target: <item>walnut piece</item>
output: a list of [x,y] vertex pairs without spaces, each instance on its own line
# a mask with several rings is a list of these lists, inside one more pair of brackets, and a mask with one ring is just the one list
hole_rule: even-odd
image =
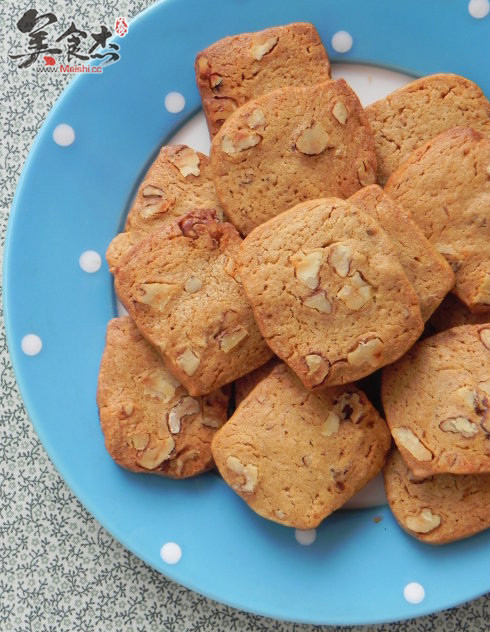
[[319,282],[319,272],[323,256],[323,249],[315,249],[305,254],[301,251],[290,257],[290,261],[294,266],[296,278],[309,288],[312,289],[317,289]]
[[196,151],[189,147],[185,147],[174,154],[168,156],[168,160],[177,167],[181,174],[185,177],[189,175],[198,176],[200,175],[200,167],[199,169],[200,160]]
[[202,282],[199,278],[195,277],[190,277],[186,282],[184,286],[184,290],[189,293],[194,293],[198,291],[202,288]]
[[352,351],[347,354],[347,362],[352,366],[361,366],[364,364],[368,364],[374,367],[378,365],[381,352],[383,348],[383,343],[380,339],[375,337],[365,341],[360,341],[356,347]]
[[122,404],[121,410],[124,417],[127,418],[131,416],[134,411],[134,406],[133,402],[129,401]]
[[190,349],[186,349],[181,355],[177,357],[176,362],[177,366],[185,372],[189,377],[193,376],[196,372],[200,363],[200,358]]
[[128,442],[135,449],[139,451],[144,450],[147,446],[149,442],[150,438],[149,434],[145,433],[137,433],[130,436]]
[[181,426],[181,422],[184,417],[195,414],[200,412],[200,405],[198,401],[192,397],[188,396],[181,399],[168,413],[168,426],[171,433],[176,434],[180,432]]
[[142,283],[139,287],[139,295],[135,296],[135,300],[140,303],[148,305],[159,310],[163,310],[178,290],[178,286],[174,284],[164,283]]
[[225,332],[221,335],[219,343],[220,348],[226,353],[230,352],[233,349],[245,338],[248,336],[248,332],[245,328],[241,327],[236,330],[232,332]]
[[276,35],[275,37],[271,37],[262,42],[258,42],[254,43],[251,49],[251,53],[253,58],[258,61],[261,61],[263,57],[271,51],[276,46],[278,41],[278,37]]
[[359,183],[363,186],[367,186],[375,182],[374,173],[369,164],[363,161],[362,160],[358,167],[357,172]]
[[183,471],[185,463],[200,456],[198,450],[189,450],[189,451],[182,453],[179,458],[176,459],[176,474],[181,475]]
[[490,328],[484,328],[479,331],[479,336],[481,341],[486,348],[490,350]]
[[168,402],[174,397],[176,390],[180,385],[180,383],[168,370],[162,368],[144,372],[139,379],[143,387],[143,394],[159,399],[164,403]]
[[274,513],[277,518],[281,520],[285,518],[285,513],[280,510],[274,510]]
[[330,412],[325,422],[324,422],[321,434],[328,437],[338,432],[340,424],[340,418],[335,411],[330,411]]
[[348,116],[348,112],[346,106],[342,101],[337,101],[334,106],[332,110],[332,114],[339,123],[343,125],[345,124]]
[[353,423],[357,423],[365,414],[365,407],[357,392],[348,392],[342,394],[337,403],[336,407],[342,419],[350,419]]
[[318,311],[322,313],[331,313],[332,309],[332,304],[327,298],[324,290],[317,290],[317,291],[303,300],[303,303],[305,306]]
[[315,375],[315,384],[319,384],[324,381],[330,370],[330,363],[326,359],[321,356],[317,354],[307,354],[304,358],[306,364],[308,368],[307,376],[309,377]]
[[234,473],[244,477],[244,483],[235,483],[233,486],[237,491],[245,493],[252,493],[255,489],[258,478],[258,470],[257,466],[249,464],[245,465],[237,458],[234,456],[229,456],[226,461],[227,467]]
[[327,133],[320,123],[316,122],[310,127],[303,130],[299,135],[296,141],[296,148],[302,153],[308,155],[317,155],[323,152],[329,145],[329,138]]
[[146,448],[144,452],[137,458],[136,463],[142,467],[149,470],[153,470],[166,460],[168,460],[175,446],[175,440],[171,437],[167,437],[164,441],[157,445],[150,448]]
[[204,78],[209,74],[210,68],[209,60],[204,56],[200,56],[202,57],[199,57],[197,63],[198,69],[200,76]]
[[221,145],[224,152],[230,155],[233,155],[255,146],[259,144],[262,138],[259,134],[245,130],[240,130],[236,132],[232,136],[225,134],[222,139]]
[[162,197],[163,195],[163,190],[152,185],[146,185],[142,192],[143,197]]
[[255,108],[252,112],[247,118],[247,123],[250,128],[254,129],[261,126],[265,125],[266,121],[265,116],[263,112],[260,108]]
[[337,244],[332,249],[328,258],[329,263],[340,277],[347,277],[349,273],[350,267],[352,260],[352,251],[350,247],[344,244]]
[[453,418],[449,418],[445,420],[439,424],[440,429],[444,432],[458,433],[466,438],[470,438],[474,436],[478,431],[478,425],[463,417],[455,417]]
[[489,396],[490,398],[490,377],[489,379],[482,381],[478,383],[478,388],[485,393],[485,395]]
[[474,300],[476,304],[485,305],[490,305],[490,274],[487,273],[478,288],[478,290]]
[[429,533],[441,525],[441,518],[438,514],[433,514],[430,508],[424,508],[417,516],[407,516],[404,523],[407,528],[417,533]]
[[357,270],[350,279],[350,282],[342,287],[337,294],[337,298],[343,302],[350,310],[357,311],[363,307],[374,295],[374,291],[371,285],[365,281]]
[[175,202],[175,198],[173,197],[166,200],[155,203],[151,203],[151,200],[148,200],[148,203],[139,210],[140,214],[143,219],[148,219],[156,215],[166,213],[169,209]]
[[223,79],[220,75],[216,74],[211,74],[209,77],[209,82],[210,88],[214,91],[216,91],[222,83]]
[[430,461],[433,459],[433,455],[431,451],[425,447],[418,437],[414,434],[412,430],[406,427],[399,427],[392,429],[391,433],[396,442],[398,447],[402,447],[408,451],[417,461]]

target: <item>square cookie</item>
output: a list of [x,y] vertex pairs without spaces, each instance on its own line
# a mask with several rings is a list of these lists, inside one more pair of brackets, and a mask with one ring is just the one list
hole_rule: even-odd
[[386,492],[390,508],[401,527],[411,535],[420,540],[434,545],[443,544],[471,536],[490,527],[490,475],[455,475],[449,474],[434,476],[422,480],[414,476],[398,451],[394,450],[389,456],[383,472]]
[[458,126],[468,126],[490,135],[490,104],[481,89],[473,82],[459,75],[442,73],[420,78],[402,87],[380,100],[366,107],[366,113],[375,137],[378,172],[378,182],[383,186],[391,174],[406,160],[413,151],[440,133]]
[[299,381],[282,362],[252,390],[226,424],[215,436],[212,443],[212,451],[217,466],[224,479],[258,515],[284,525],[304,529],[314,528],[328,515],[343,504],[370,481],[380,470],[392,441],[387,426],[362,392],[353,385],[331,388],[313,394],[306,391]]
[[382,400],[387,421],[394,439],[402,456],[416,476],[425,477],[437,474],[473,474],[490,473],[490,325],[465,325],[450,329],[417,343],[403,358],[383,371],[382,386]]
[[385,192],[407,209],[429,240],[450,263],[455,273],[454,293],[475,313],[490,312],[490,139],[470,128],[458,127],[442,133],[417,150],[392,174],[385,187]]
[[454,285],[455,280],[453,271],[448,262],[426,238],[422,231],[413,220],[410,213],[393,200],[377,185],[371,185],[360,190],[351,197],[350,201],[377,220],[393,242],[398,258],[408,279],[413,286],[418,296],[422,317],[424,321],[428,319]]
[[137,472],[153,473],[176,478],[184,478],[198,474],[214,466],[210,445],[216,430],[224,424],[227,418],[228,394],[219,389],[205,397],[193,398],[172,374],[165,368],[161,356],[142,336],[129,317],[111,320],[107,328],[106,343],[99,374],[97,396],[101,425],[105,438],[106,448],[113,459],[124,468]]
[[198,54],[195,63],[196,82],[201,96],[203,107],[211,137],[215,135],[228,116],[236,109],[250,100],[284,86],[309,85],[330,79],[330,66],[327,54],[315,27],[309,23],[295,23],[271,28],[258,32],[241,34],[224,38],[216,42]]
[[175,220],[194,208],[219,210],[219,206],[210,172],[209,160],[207,156],[185,145],[171,145],[162,147],[157,157],[148,170],[138,190],[127,217],[124,231],[116,236],[109,245],[106,256],[111,272],[113,272],[126,252],[148,234]]
[[243,235],[248,234],[252,229],[300,202],[317,198],[331,196],[347,198],[362,187],[375,183],[376,162],[373,136],[363,109],[357,96],[343,79],[304,87],[283,88],[250,101],[229,117],[213,140],[210,154],[212,171],[217,194],[226,214]]
[[142,333],[161,353],[168,368],[193,396],[207,394],[249,372],[269,360],[272,353],[262,337],[254,320],[253,314],[235,270],[235,263],[241,239],[235,228],[227,222],[220,222],[212,211],[196,211],[188,214],[178,221],[147,237],[126,254],[115,273],[115,289],[121,301]]
[[417,296],[398,260],[394,246],[379,224],[350,201],[328,198],[302,203],[257,228],[244,240],[240,249],[239,268],[245,291],[253,308],[257,324],[272,350],[291,367],[308,389],[321,388],[355,381],[400,358],[422,333],[423,325]]

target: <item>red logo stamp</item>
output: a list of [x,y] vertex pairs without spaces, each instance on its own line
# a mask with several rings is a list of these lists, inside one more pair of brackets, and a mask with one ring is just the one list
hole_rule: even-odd
[[117,34],[121,37],[123,37],[127,34],[129,26],[125,17],[118,17],[117,19],[116,17],[114,29]]

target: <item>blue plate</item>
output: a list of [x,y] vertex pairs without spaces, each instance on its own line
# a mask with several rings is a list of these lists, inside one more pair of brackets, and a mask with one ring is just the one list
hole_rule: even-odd
[[[104,262],[98,272],[89,275],[79,265],[79,256],[87,250],[102,254],[121,225],[135,188],[158,147],[200,107],[192,69],[195,53],[225,35],[296,21],[311,21],[317,26],[333,61],[363,62],[399,70],[416,76],[441,71],[458,72],[476,81],[490,95],[489,50],[490,20],[470,17],[467,0],[421,0],[401,3],[388,0],[296,0],[168,0],[149,9],[131,23],[128,36],[120,40],[122,58],[98,76],[82,76],[72,83],[49,115],[27,160],[11,213],[5,256],[4,295],[8,340],[18,382],[34,426],[57,469],[90,512],[125,546],[167,576],[205,595],[240,608],[273,617],[310,623],[353,624],[398,620],[453,606],[490,590],[490,532],[441,548],[431,548],[405,535],[395,523],[387,507],[335,513],[318,529],[316,542],[307,547],[296,542],[294,531],[260,519],[214,474],[180,482],[128,473],[115,466],[105,451],[95,401],[97,376],[107,321],[116,314],[111,277]],[[333,33],[347,30],[355,41],[350,51],[339,55],[329,46]],[[53,142],[53,130],[63,122],[75,129],[75,141],[67,147]],[[178,564],[164,563],[159,551],[165,542],[176,542],[183,553]],[[168,113],[163,104],[169,91],[183,94],[187,105],[177,114]],[[26,356],[21,341],[31,332],[42,340],[42,351]],[[425,600],[411,604],[404,596],[418,596],[405,586],[416,581],[425,588]]]

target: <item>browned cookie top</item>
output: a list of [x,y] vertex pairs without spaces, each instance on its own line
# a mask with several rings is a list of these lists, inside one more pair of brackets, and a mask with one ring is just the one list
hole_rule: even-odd
[[101,424],[108,452],[118,464],[133,471],[155,473],[177,478],[183,478],[195,475],[212,467],[213,463],[210,446],[212,435],[226,422],[228,396],[220,390],[204,397],[193,398],[170,372],[165,368],[161,356],[142,336],[129,317],[113,319],[108,325],[105,348],[99,374],[97,397]]
[[480,88],[470,80],[454,74],[437,74],[418,79],[402,87],[366,108],[366,113],[375,136],[378,171],[378,182],[383,185],[389,177],[409,156],[413,151],[443,131],[459,126],[469,126],[490,136],[490,104]]
[[115,289],[120,299],[144,336],[160,350],[168,367],[193,396],[206,394],[256,368],[268,360],[273,355],[260,334],[236,271],[234,262],[241,240],[235,228],[227,222],[220,222],[211,211],[195,211],[146,238],[130,250],[122,260],[115,273]]
[[424,479],[417,478],[409,469],[398,450],[394,450],[389,456],[384,469],[385,488],[391,510],[402,528],[417,539],[433,544],[442,544],[468,537],[490,527],[490,475],[460,475],[446,474],[434,476]]
[[310,85],[330,79],[330,66],[326,51],[314,26],[309,23],[293,23],[287,25],[269,28],[258,32],[241,34],[227,37],[216,42],[197,55],[195,65],[196,79],[211,136],[214,136],[228,116],[238,107],[250,100],[281,87],[299,85]]
[[307,391],[285,365],[280,364],[256,386],[241,404],[226,425],[216,434],[211,446],[216,464],[225,481],[261,516],[285,525],[306,529],[315,527],[329,514],[342,505],[380,471],[391,440],[387,426],[361,391],[352,385],[327,389],[314,394]]
[[255,229],[242,243],[239,257],[240,275],[259,327],[272,350],[292,368],[307,388],[320,388],[354,381],[397,359],[415,342],[423,328],[418,299],[399,262],[392,242],[377,222],[350,202],[329,198],[302,203]]
[[454,292],[473,312],[490,312],[490,139],[470,128],[458,127],[441,134],[417,150],[391,176],[385,187],[386,193],[399,202],[409,211],[426,236],[445,257],[452,266],[456,277]]
[[154,231],[182,216],[194,208],[211,208],[218,209],[218,202],[211,177],[209,161],[207,156],[184,145],[163,146],[157,157],[148,170],[138,190],[126,220],[125,231],[117,235],[112,241],[107,251],[106,257],[112,272],[115,269],[124,254],[135,244],[149,233]]
[[383,370],[382,397],[387,421],[399,450],[410,468],[418,477],[444,473],[463,474],[490,473],[490,325],[464,325],[443,332],[419,342],[399,361]]
[[217,193],[227,215],[243,235],[247,234],[255,227],[302,201],[327,196],[346,198],[363,186],[374,183],[376,166],[373,136],[361,105],[355,94],[343,79],[305,87],[293,87],[280,89],[249,102],[230,116],[213,140],[211,151],[211,165]]

